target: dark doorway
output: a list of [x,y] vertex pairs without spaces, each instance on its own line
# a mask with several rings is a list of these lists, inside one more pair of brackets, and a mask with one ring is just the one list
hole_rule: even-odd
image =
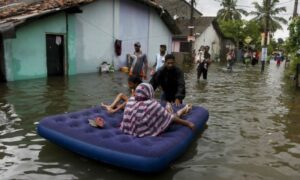
[[0,82],[6,82],[5,69],[4,54],[4,46],[2,34],[0,32]]
[[48,76],[60,76],[64,75],[64,36],[62,35],[46,35],[47,61],[47,72]]
[[180,45],[180,52],[190,52],[190,43],[188,42],[181,42]]

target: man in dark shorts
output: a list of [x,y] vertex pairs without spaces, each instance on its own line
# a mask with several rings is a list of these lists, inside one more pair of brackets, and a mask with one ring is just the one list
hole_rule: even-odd
[[171,54],[167,54],[165,58],[164,66],[158,69],[159,70],[155,73],[149,83],[153,86],[154,90],[160,87],[162,88],[163,92],[161,99],[171,103],[175,103],[177,105],[181,104],[183,100],[185,97],[185,87],[184,74],[175,64],[175,57]]
[[135,49],[135,53],[130,57],[133,58],[133,61],[132,61],[129,73],[129,76],[138,76],[142,79],[147,79],[147,76],[148,62],[146,54],[143,53],[140,48],[141,48],[141,46],[140,42],[136,42],[134,45]]

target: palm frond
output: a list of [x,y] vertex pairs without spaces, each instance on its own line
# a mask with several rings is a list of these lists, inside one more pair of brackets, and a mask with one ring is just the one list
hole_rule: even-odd
[[236,9],[238,12],[246,16],[249,14],[246,10],[242,9]]
[[287,20],[282,17],[279,17],[275,16],[277,17],[272,17],[273,19],[282,23],[286,24],[289,22]]
[[278,14],[282,12],[286,12],[286,7],[280,7],[273,9],[271,12],[275,14]]
[[278,7],[279,0],[271,0],[269,6],[267,6],[267,0],[262,0],[264,1],[260,4],[257,2],[253,2],[254,8],[257,10],[249,12],[250,15],[254,15],[255,16],[252,20],[258,21],[262,29],[264,28],[266,20],[266,18],[269,18],[269,26],[270,30],[274,32],[278,29],[282,29],[282,27],[280,23],[282,23],[286,24],[288,22],[283,18],[277,16],[282,12],[286,12],[286,8],[284,7]]

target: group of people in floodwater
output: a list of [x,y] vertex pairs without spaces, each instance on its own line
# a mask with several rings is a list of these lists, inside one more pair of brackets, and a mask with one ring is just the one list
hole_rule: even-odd
[[[184,75],[181,69],[177,67],[174,55],[166,53],[168,52],[165,44],[160,45],[160,52],[155,57],[155,63],[151,69],[150,73],[146,72],[148,71],[148,59],[146,54],[142,52],[140,42],[136,42],[134,45],[134,53],[128,56],[127,64],[129,71],[128,82],[128,86],[131,90],[131,94],[128,96],[122,93],[118,94],[114,101],[110,104],[100,104],[110,113],[114,113],[121,110],[124,110],[123,119],[122,118],[120,129],[124,132],[138,137],[151,136],[157,136],[166,130],[171,123],[177,123],[188,127],[194,129],[195,125],[190,121],[182,119],[182,115],[189,113],[192,108],[192,105],[188,104],[175,113],[172,107],[181,105],[185,96],[185,86]],[[199,50],[195,54],[194,61],[197,65],[197,78],[199,81],[202,75],[204,80],[207,80],[208,69],[211,62],[211,56],[209,52],[210,46],[201,46]],[[246,65],[251,63],[253,66],[259,62],[260,55],[259,51],[247,48],[249,49],[242,51],[242,60]],[[229,49],[226,55],[227,67],[232,72],[232,67],[237,57],[234,49]],[[156,89],[161,89],[160,102],[154,98],[154,93]],[[147,74],[150,74],[151,77],[149,82],[142,82],[148,80]],[[164,107],[162,102],[166,102]]]
[[[254,65],[258,64],[260,56],[260,54],[258,50],[249,48],[248,49],[242,50],[240,52],[240,59],[247,67],[250,64],[254,66]],[[235,49],[231,48],[232,49],[229,49],[226,55],[227,67],[227,68],[231,73],[233,65],[235,62],[237,58],[236,54]]]
[[[186,93],[185,88],[184,74],[180,68],[176,66],[175,57],[171,54],[167,54],[166,44],[160,45],[160,53],[157,54],[155,58],[155,63],[150,74],[151,78],[149,82],[142,82],[147,80],[148,60],[146,54],[141,51],[141,43],[137,42],[133,45],[135,50],[133,54],[129,56],[128,64],[129,68],[128,85],[131,91],[130,95],[126,95],[122,93],[118,94],[114,101],[110,104],[103,103],[100,105],[110,113],[114,113],[121,110],[124,110],[123,119],[122,119],[120,128],[123,132],[137,137],[152,136],[156,136],[162,133],[169,127],[171,123],[177,123],[188,127],[193,130],[196,126],[190,121],[182,119],[182,115],[189,113],[192,108],[192,104],[187,104],[176,112],[173,110],[173,106],[180,106],[183,102]],[[155,99],[154,95],[156,89],[161,89],[162,92],[160,97],[161,102]],[[167,104],[164,106],[161,104]]]
[[[250,63],[253,66],[259,63],[259,62],[261,58],[261,52],[256,49],[248,48],[239,50],[239,57],[237,57],[237,50],[233,48],[229,48],[227,51],[226,56],[227,68],[231,73],[234,63],[238,60],[239,60],[245,64],[247,67]],[[207,67],[205,61],[206,62],[210,62],[206,59],[210,59],[210,55],[205,54],[206,49],[208,53],[209,47],[207,46],[201,46],[195,56],[195,62],[200,64],[199,65],[197,69],[198,71],[198,80],[201,75],[203,72],[203,78],[206,79],[207,77]],[[271,59],[275,60],[277,65],[279,66],[280,65],[282,61],[286,60],[286,66],[287,66],[289,62],[289,58],[285,57],[284,53],[280,51],[281,52],[274,52],[269,56],[268,56],[266,60],[268,64],[269,63]],[[201,64],[201,62],[204,62],[204,63]]]

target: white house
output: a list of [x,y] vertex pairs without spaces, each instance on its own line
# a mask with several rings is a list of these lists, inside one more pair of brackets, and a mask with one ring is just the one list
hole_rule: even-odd
[[[210,46],[210,52],[212,59],[217,61],[224,57],[224,53],[226,53],[226,49],[231,47],[235,44],[232,41],[224,36],[219,27],[215,17],[202,17],[194,19],[194,34],[195,38],[193,50],[198,51],[201,46]],[[182,34],[173,36],[172,47],[172,52],[190,52],[190,46],[188,41],[188,37],[190,33],[190,29],[188,27],[190,23],[189,19],[177,19],[177,24],[180,28]]]

